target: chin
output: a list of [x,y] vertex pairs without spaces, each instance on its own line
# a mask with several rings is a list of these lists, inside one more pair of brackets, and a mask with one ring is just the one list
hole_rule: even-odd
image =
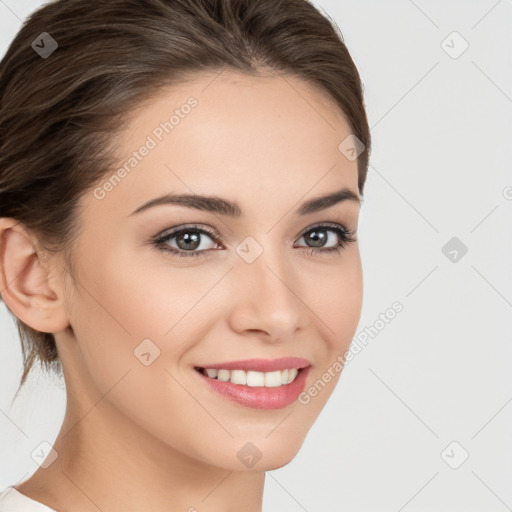
[[[209,459],[208,463],[230,471],[244,471],[257,472],[268,471],[278,469],[290,463],[297,455],[301,444],[294,444],[285,447],[281,446],[277,449],[271,446],[263,447],[261,445],[255,449],[254,446],[245,448],[247,454],[255,454],[258,460],[253,464],[244,464],[237,453],[234,458],[225,459],[225,450],[215,455],[215,462]],[[249,440],[248,444],[253,444]],[[236,451],[241,450],[238,447]]]
[[260,469],[267,471],[275,470],[283,467],[287,465],[295,458],[296,454],[295,454],[291,457],[289,457],[284,460],[278,461],[276,461],[272,464],[267,465],[266,467]]
[[291,448],[281,453],[274,453],[270,456],[265,459],[264,456],[261,460],[258,469],[266,471],[278,469],[287,465],[297,456],[300,446],[299,446],[292,450]]

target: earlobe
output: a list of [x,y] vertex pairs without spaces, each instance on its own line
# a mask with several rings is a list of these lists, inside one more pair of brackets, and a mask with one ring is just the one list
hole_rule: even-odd
[[0,290],[3,300],[15,316],[34,329],[41,332],[54,333],[65,329],[69,324],[63,302],[64,298],[60,289],[54,288],[50,285],[50,274],[52,270],[51,263],[45,256],[44,252],[37,250],[27,230],[15,220],[6,218],[0,218]]

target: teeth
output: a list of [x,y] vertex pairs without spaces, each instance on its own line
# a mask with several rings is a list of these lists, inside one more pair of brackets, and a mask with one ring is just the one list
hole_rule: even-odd
[[233,383],[242,385],[246,385],[247,383],[247,375],[245,371],[239,370],[231,370],[233,371],[227,373],[231,373],[231,376],[230,381]]
[[234,384],[242,385],[246,385],[250,387],[276,387],[290,383],[297,377],[298,371],[296,368],[279,371],[268,372],[246,371],[242,370],[210,369],[205,370],[208,377],[217,379],[225,382],[229,381]]
[[216,378],[217,376],[217,369],[206,369],[206,372],[208,376],[212,378]]
[[230,379],[230,371],[224,369],[220,369],[219,371],[218,369],[218,377],[217,375],[218,380],[223,381],[229,381]]
[[288,383],[290,383],[294,380],[298,373],[298,370],[294,368],[295,369],[292,369],[288,370]]

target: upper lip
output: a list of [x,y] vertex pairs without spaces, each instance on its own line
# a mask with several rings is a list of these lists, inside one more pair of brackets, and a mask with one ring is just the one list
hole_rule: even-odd
[[217,363],[203,366],[199,368],[212,369],[221,369],[234,370],[238,369],[248,371],[270,372],[275,371],[294,368],[298,369],[307,367],[312,364],[306,359],[295,357],[282,357],[284,358],[272,359],[250,359]]

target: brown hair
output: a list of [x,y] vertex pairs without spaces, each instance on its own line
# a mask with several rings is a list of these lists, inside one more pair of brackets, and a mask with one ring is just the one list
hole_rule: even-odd
[[[344,114],[354,134],[366,147],[358,158],[358,185],[361,196],[366,179],[371,142],[360,77],[336,23],[322,15],[308,0],[89,0],[56,0],[45,5],[27,18],[0,63],[0,216],[13,218],[35,234],[38,242],[48,252],[63,252],[68,268],[73,269],[70,248],[79,233],[79,201],[115,164],[112,140],[119,133],[128,114],[155,95],[162,87],[177,84],[198,72],[231,69],[255,75],[265,69],[298,77],[326,92]],[[48,370],[62,371],[53,334],[34,330],[13,315],[21,340],[24,368],[18,391],[24,383],[35,360]],[[44,33],[49,33],[58,46],[49,56],[41,53],[52,49],[51,40]]]

